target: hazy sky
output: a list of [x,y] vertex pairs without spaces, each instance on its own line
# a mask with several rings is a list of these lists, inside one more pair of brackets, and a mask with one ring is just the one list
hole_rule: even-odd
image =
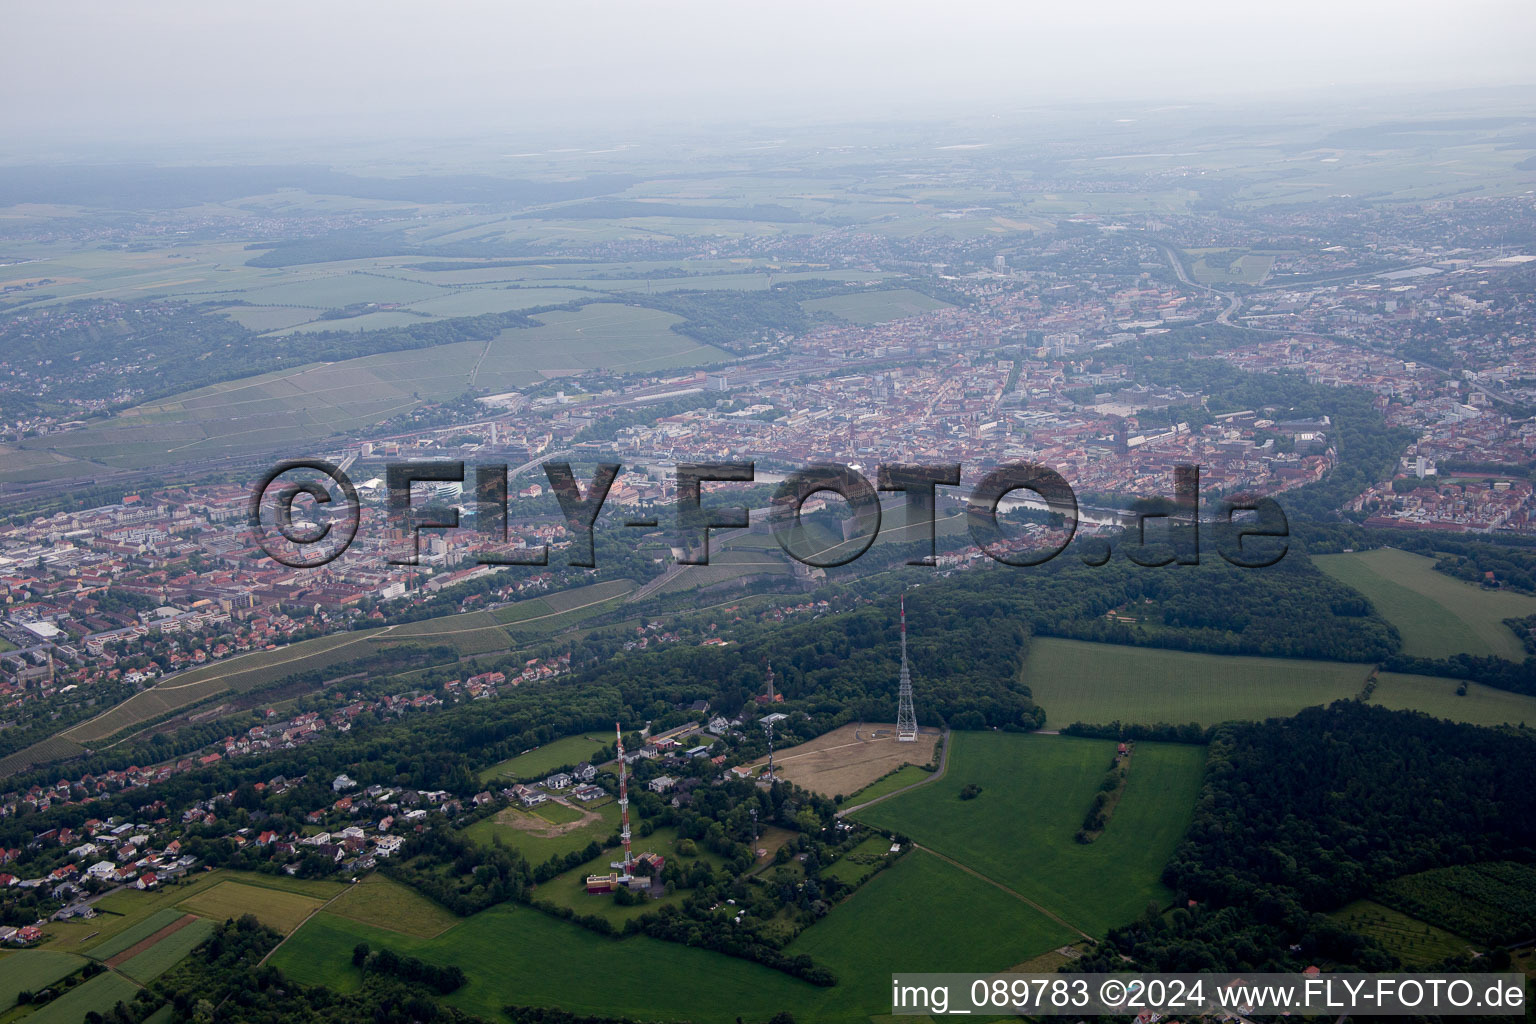
[[1528,0],[1275,0],[1265,3],[1140,0],[1037,4],[882,0],[630,2],[479,0],[99,0],[11,1],[0,18],[5,44],[5,100],[0,106],[0,128],[13,162],[31,141],[101,137],[173,138],[209,134],[303,134],[351,125],[357,132],[459,130],[480,123],[509,126],[567,120],[603,125],[641,114],[657,120],[773,117],[812,111],[848,116],[1106,99],[1220,101],[1351,86],[1431,88],[1529,83],[1536,35],[1536,4]]

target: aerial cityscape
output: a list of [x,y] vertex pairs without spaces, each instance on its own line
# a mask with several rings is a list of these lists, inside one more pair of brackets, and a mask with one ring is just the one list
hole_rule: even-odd
[[[78,42],[82,81],[46,86],[43,54],[19,56],[29,102],[9,111],[0,185],[0,1024],[862,1022],[920,1019],[1333,1020],[1397,1011],[1248,996],[1242,978],[1465,977],[1483,1001],[1402,1014],[1536,1020],[1524,996],[1536,971],[1536,128],[1525,60],[1536,19],[1513,2],[1402,26],[1305,0],[1292,27],[1234,14],[1272,64],[1208,52],[1208,10],[1188,0],[1094,36],[1085,15],[964,5],[950,16],[852,3],[806,39],[690,4],[577,5],[566,12],[314,10],[353,85],[317,71],[318,35],[267,65],[282,18],[156,1],[140,25],[104,8],[27,15],[38,39]],[[1105,980],[1224,978],[1196,1003],[1107,1001]],[[996,61],[1036,30],[1064,41],[1005,76]],[[527,34],[528,67],[504,68],[495,40],[515,27]],[[144,79],[121,79],[116,34],[144,50]],[[739,48],[685,59],[700,24]],[[463,48],[405,63],[409,37]],[[1338,13],[1310,57],[1297,40]],[[779,12],[808,33],[820,10]],[[1412,64],[1435,52],[1458,77]]]

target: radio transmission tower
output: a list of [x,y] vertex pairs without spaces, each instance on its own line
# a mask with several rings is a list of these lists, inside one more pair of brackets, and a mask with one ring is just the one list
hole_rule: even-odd
[[625,877],[632,875],[633,859],[631,849],[631,833],[629,819],[627,788],[627,767],[624,757],[624,751],[620,726],[616,721],[617,755],[619,766],[619,803],[621,810],[621,839],[624,852],[622,862],[611,863],[611,867],[621,868]]
[[900,602],[901,666],[900,670],[897,724],[898,741],[911,742],[916,740],[918,732],[907,652],[907,635],[904,606],[904,594]]

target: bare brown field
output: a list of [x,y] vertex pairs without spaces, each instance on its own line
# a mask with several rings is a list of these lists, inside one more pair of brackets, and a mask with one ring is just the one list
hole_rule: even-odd
[[828,796],[853,794],[904,764],[924,765],[932,761],[940,732],[934,729],[923,729],[915,742],[901,743],[895,737],[895,725],[888,723],[850,723],[803,744],[776,752],[774,759],[779,776],[812,791]]

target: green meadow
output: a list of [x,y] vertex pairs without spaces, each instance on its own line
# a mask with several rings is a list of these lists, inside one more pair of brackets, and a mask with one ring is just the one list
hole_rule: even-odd
[[1404,654],[1429,658],[1441,658],[1460,653],[1485,656],[1493,655],[1516,661],[1525,659],[1523,644],[1502,620],[1536,614],[1536,597],[1485,588],[1453,578],[1434,569],[1435,559],[1392,548],[1383,548],[1360,552],[1312,556],[1317,567],[1364,594],[1401,633]]
[[[1117,748],[1113,741],[1035,734],[962,732],[953,734],[948,770],[943,778],[854,814],[861,822],[909,838],[1038,903],[1078,929],[1096,935],[1140,915],[1150,902],[1165,905],[1171,895],[1160,881],[1161,871],[1188,826],[1201,780],[1205,747],[1173,744],[1138,743],[1132,756],[1128,782],[1103,834],[1092,844],[1077,843],[1075,836]],[[960,800],[961,788],[975,784],[982,790],[974,799]]]
[[1207,726],[1230,720],[1260,720],[1273,716],[1290,715],[1305,707],[1357,696],[1371,670],[1369,665],[1340,662],[1220,655],[1048,638],[1033,639],[1023,670],[1023,680],[1047,715],[1047,727],[1055,730],[1073,723],[1197,723]]

